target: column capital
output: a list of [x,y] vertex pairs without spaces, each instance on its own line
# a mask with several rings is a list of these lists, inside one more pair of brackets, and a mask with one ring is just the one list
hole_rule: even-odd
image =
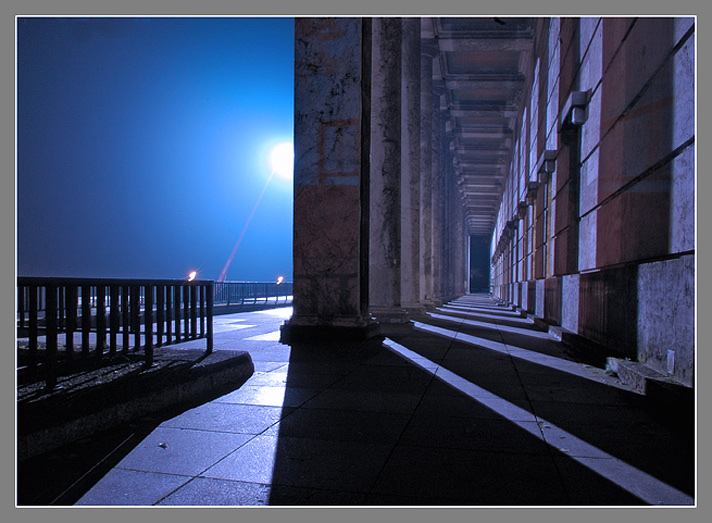
[[439,54],[439,49],[435,39],[421,39],[421,57],[427,57],[433,59]]

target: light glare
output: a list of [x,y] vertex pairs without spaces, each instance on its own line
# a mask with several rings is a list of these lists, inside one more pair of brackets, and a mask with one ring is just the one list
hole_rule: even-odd
[[294,155],[293,144],[289,142],[283,142],[273,147],[270,154],[270,162],[273,173],[274,173],[284,179],[291,180],[293,176],[294,160]]

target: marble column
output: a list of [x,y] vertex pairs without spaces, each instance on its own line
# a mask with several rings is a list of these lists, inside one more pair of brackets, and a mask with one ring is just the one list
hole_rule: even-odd
[[421,149],[420,166],[420,252],[421,259],[420,276],[420,302],[427,308],[434,308],[433,293],[432,268],[432,175],[433,103],[433,59],[438,55],[438,50],[434,42],[423,39],[421,43],[421,103],[420,132]]
[[372,34],[371,148],[370,195],[369,311],[377,323],[400,323],[408,321],[407,315],[401,307],[401,93],[401,18],[374,18]]
[[282,327],[282,340],[288,343],[331,335],[362,337],[370,335],[374,330],[367,311],[367,266],[361,261],[367,256],[368,214],[366,187],[368,183],[368,155],[370,135],[370,19],[353,18],[296,18],[295,23],[295,110],[294,136],[295,156],[294,187],[294,264],[293,317]]
[[444,262],[441,266],[441,284],[442,290],[441,295],[446,302],[456,297],[455,289],[456,263],[456,248],[457,216],[454,209],[452,196],[455,186],[453,159],[454,145],[452,139],[452,128],[450,120],[446,124],[446,139],[444,143],[446,154],[444,160],[444,172],[446,176],[442,201],[444,208],[442,213],[443,219],[442,234],[446,241],[443,251]]
[[402,22],[402,58],[401,161],[401,307],[411,314],[420,314],[424,312],[424,308],[420,301],[420,269],[421,265],[420,254],[420,96],[421,61],[420,54],[420,18],[405,18]]
[[442,145],[444,132],[444,125],[442,105],[445,92],[445,86],[442,80],[433,80],[432,139],[431,143],[432,149],[432,166],[431,197],[432,201],[431,218],[432,222],[431,229],[431,251],[432,255],[431,268],[431,300],[436,307],[442,304],[441,289],[441,276],[440,272],[442,257],[442,187],[444,178],[443,165],[443,149]]

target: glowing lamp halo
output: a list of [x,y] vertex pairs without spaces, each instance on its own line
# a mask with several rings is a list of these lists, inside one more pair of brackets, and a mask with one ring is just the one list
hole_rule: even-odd
[[281,178],[287,180],[291,180],[293,177],[294,163],[294,148],[292,142],[282,142],[272,147],[269,157],[272,172]]

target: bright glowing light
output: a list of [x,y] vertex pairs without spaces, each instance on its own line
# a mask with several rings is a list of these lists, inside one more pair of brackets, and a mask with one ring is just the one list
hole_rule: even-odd
[[188,276],[188,281],[193,281],[196,277],[197,275],[197,271],[192,271]]
[[284,277],[283,276],[279,276],[277,279],[277,285],[281,284],[284,280]]
[[291,180],[293,176],[294,162],[294,155],[293,144],[290,142],[283,142],[273,147],[270,153],[270,164],[273,172],[282,178],[287,180]]

